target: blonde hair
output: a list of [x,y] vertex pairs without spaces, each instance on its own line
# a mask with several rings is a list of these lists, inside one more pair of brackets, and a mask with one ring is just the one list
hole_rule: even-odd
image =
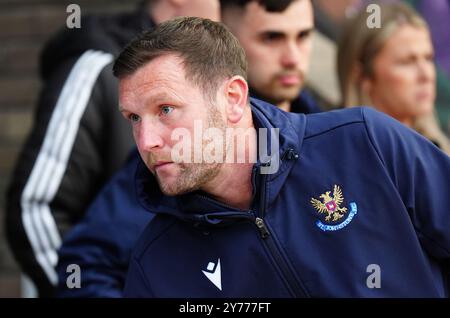
[[442,131],[439,126],[439,124],[435,114],[433,113],[418,117],[415,120],[413,126],[414,129],[425,137],[432,141],[446,153],[450,156],[450,142],[446,135]]
[[[348,21],[344,28],[338,47],[337,62],[339,83],[342,96],[342,104],[346,107],[352,107],[367,104],[371,104],[371,99],[363,92],[361,79],[364,77],[371,77],[373,74],[374,61],[386,42],[399,27],[407,25],[425,29],[429,31],[428,25],[422,17],[409,6],[401,3],[393,4],[381,4],[381,28],[370,28],[365,26],[370,14],[364,10],[359,13]],[[412,128],[434,142],[450,156],[450,141],[440,129],[434,113],[415,119]]]

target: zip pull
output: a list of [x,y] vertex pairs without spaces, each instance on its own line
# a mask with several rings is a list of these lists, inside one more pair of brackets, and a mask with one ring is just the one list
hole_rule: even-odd
[[293,149],[292,148],[288,149],[285,153],[283,157],[284,157],[288,160],[292,160],[295,159],[295,160],[299,158],[299,154]]
[[270,233],[262,218],[257,217],[255,220],[255,223],[259,230],[263,239],[270,235]]

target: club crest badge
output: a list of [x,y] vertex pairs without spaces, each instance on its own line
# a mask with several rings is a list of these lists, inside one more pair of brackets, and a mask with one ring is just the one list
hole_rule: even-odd
[[341,189],[338,185],[334,185],[332,196],[331,191],[327,191],[319,196],[319,199],[311,198],[310,203],[315,209],[321,219],[316,222],[316,224],[322,231],[334,231],[339,230],[348,225],[357,213],[357,206],[355,202],[349,203],[350,212],[347,207],[343,206],[344,201],[344,197]]

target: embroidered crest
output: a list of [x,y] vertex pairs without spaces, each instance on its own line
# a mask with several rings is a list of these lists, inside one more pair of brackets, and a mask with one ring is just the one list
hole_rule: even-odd
[[[334,225],[327,224],[323,224],[321,221],[317,221],[316,225],[323,231],[333,231],[341,229],[349,223],[357,212],[356,203],[352,202],[350,203],[351,211],[349,215],[347,207],[341,207],[344,201],[344,197],[341,189],[338,185],[334,185],[333,191],[333,195],[331,195],[331,191],[327,191],[318,197],[323,200],[321,201],[315,198],[311,198],[310,202],[312,205],[320,215],[326,215],[324,219],[328,224],[333,222]],[[348,215],[345,220],[338,224],[334,223],[340,221],[347,213]]]

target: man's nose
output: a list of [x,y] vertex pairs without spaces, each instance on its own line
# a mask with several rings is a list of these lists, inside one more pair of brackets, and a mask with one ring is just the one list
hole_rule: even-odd
[[289,41],[291,42],[287,42],[283,49],[283,51],[281,55],[281,62],[283,66],[288,68],[291,67],[295,67],[299,63],[301,56],[300,48],[299,48],[298,44],[294,41]]
[[163,138],[161,137],[160,130],[157,126],[149,121],[142,120],[139,128],[135,132],[135,137],[138,148],[142,151],[150,152],[155,150],[164,146]]

